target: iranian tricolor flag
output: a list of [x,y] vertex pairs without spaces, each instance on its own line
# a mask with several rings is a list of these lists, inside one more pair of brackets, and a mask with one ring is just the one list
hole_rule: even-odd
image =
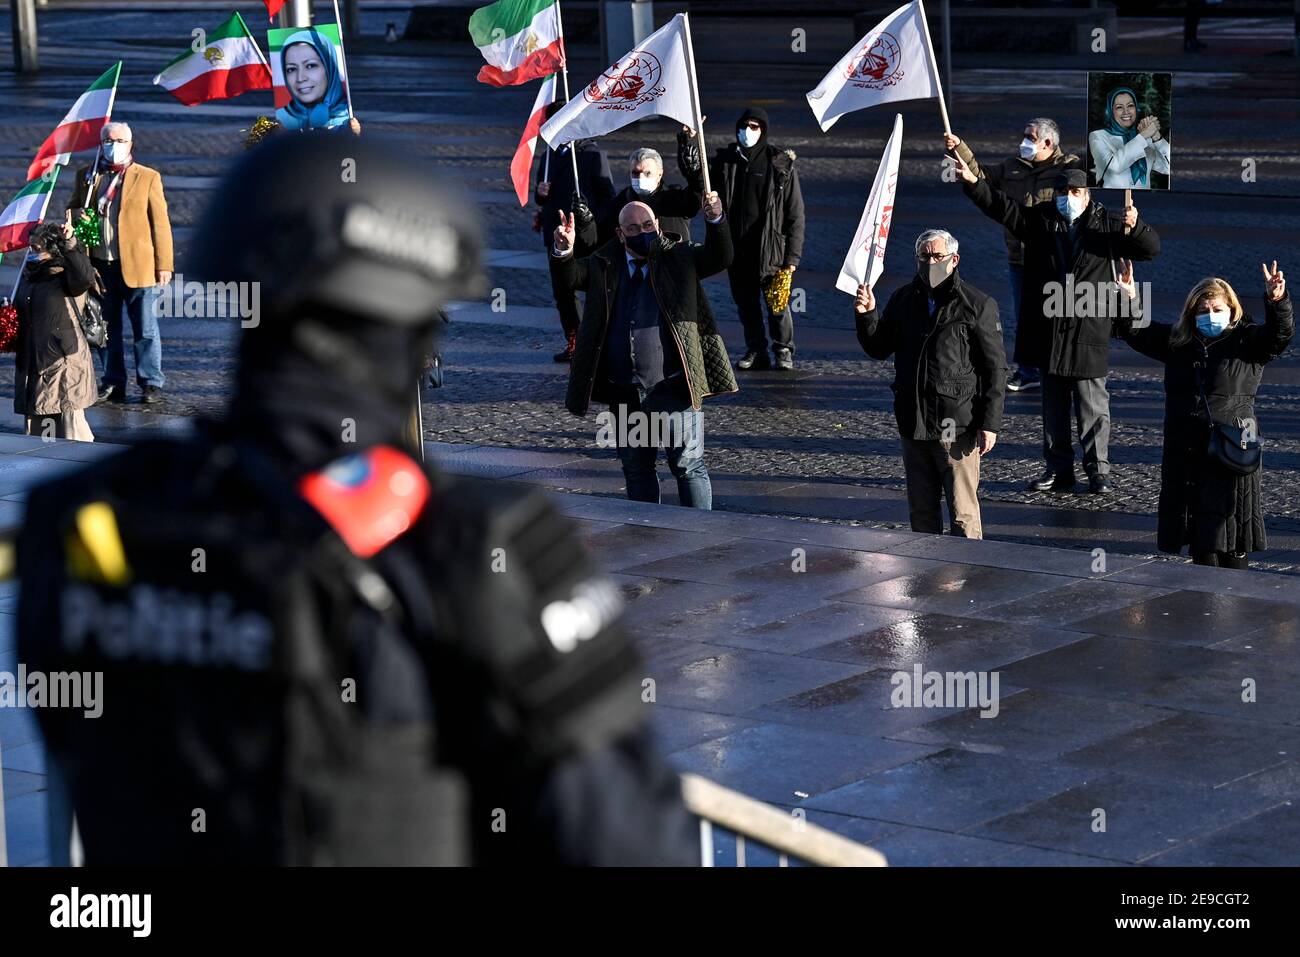
[[73,152],[99,148],[101,131],[111,114],[122,63],[120,61],[96,80],[77,100],[58,126],[42,144],[27,172],[27,180],[34,181],[52,164],[67,165]]
[[480,69],[477,80],[495,86],[516,85],[553,74],[564,66],[565,56],[558,0],[498,0],[488,6],[477,9],[470,17],[469,26],[471,37],[488,64]]
[[249,90],[268,90],[272,88],[271,70],[240,14],[236,12],[222,25],[207,35],[203,49],[193,49],[176,57],[152,81],[167,90],[185,105],[192,106],[207,101],[233,97]]
[[545,120],[544,112],[546,107],[556,100],[557,77],[552,73],[541,85],[530,116],[510,166],[512,181],[521,206],[526,206],[528,202],[529,184],[531,170],[540,128]]
[[31,181],[17,194],[0,215],[0,254],[28,246],[31,232],[43,221],[58,175],[58,167],[54,167],[50,176],[41,176]]

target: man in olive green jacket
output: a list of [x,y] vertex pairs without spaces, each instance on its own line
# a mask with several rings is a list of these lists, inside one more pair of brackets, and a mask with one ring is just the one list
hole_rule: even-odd
[[[980,164],[967,144],[954,134],[944,134],[945,147],[953,151],[976,176],[986,179],[990,186],[1003,192],[1017,202],[1027,206],[1042,202],[1053,203],[1055,194],[1054,183],[1057,171],[1067,168],[1084,168],[1078,155],[1063,152],[1060,146],[1060,132],[1056,122],[1047,118],[1033,118],[1026,124],[1017,155],[989,164]],[[1013,307],[1012,322],[1004,325],[1015,334],[1017,371],[1008,380],[1007,387],[1011,392],[1040,387],[1041,375],[1033,359],[1021,346],[1024,338],[1019,334],[1024,272],[1024,245],[1007,229],[1004,236],[1008,251],[1008,268]]]

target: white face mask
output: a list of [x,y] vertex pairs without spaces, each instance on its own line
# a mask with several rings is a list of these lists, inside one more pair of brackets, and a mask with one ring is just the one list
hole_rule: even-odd
[[737,134],[738,142],[743,146],[747,148],[753,147],[758,141],[761,135],[761,131],[753,130],[746,127],[738,130]]
[[1027,137],[1022,140],[1022,142],[1019,147],[1019,154],[1021,158],[1028,161],[1033,159],[1039,148],[1037,144],[1032,140]]
[[950,256],[937,263],[918,261],[919,272],[926,283],[932,289],[943,283],[951,274],[950,267],[954,268]]
[[651,174],[643,174],[639,176],[633,175],[630,179],[631,187],[638,195],[646,195],[654,192],[659,187],[659,178]]
[[131,143],[124,143],[113,142],[104,144],[104,155],[107,161],[113,165],[120,165],[126,161],[129,157],[131,149]]

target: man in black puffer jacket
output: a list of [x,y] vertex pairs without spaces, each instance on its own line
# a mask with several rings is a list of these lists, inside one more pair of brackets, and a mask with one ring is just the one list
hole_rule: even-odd
[[955,270],[959,257],[957,240],[944,230],[926,230],[916,241],[918,276],[891,296],[882,316],[878,314],[873,292],[866,285],[859,286],[855,316],[858,339],[866,353],[876,359],[895,358],[895,413],[901,438],[912,530],[942,533],[941,495],[948,500],[952,534],[972,538],[983,538],[977,491],[981,456],[993,449],[1000,426],[1004,397],[1005,357],[997,306],[991,297],[962,281]]

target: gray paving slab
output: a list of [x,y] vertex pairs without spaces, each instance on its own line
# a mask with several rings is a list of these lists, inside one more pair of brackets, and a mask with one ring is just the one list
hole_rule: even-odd
[[858,779],[871,772],[923,756],[930,751],[925,747],[764,723],[674,753],[673,760],[681,770],[694,772],[765,801],[794,803]]
[[958,615],[978,615],[985,607],[1053,589],[1069,583],[1066,577],[975,565],[944,563],[931,568],[832,596],[838,600]]
[[5,824],[9,865],[15,867],[44,865],[48,859],[48,823],[45,791],[39,790],[25,793],[5,802]]
[[918,665],[925,671],[987,671],[1006,666],[1025,658],[1070,645],[1084,638],[1078,633],[1029,624],[993,621],[927,613],[889,624],[869,632],[814,647],[802,652],[807,657],[860,664],[872,668],[911,670]]
[[1287,626],[1294,623],[1299,613],[1295,606],[1260,598],[1228,595],[1199,591],[1182,590],[1146,599],[1068,623],[1070,628],[1095,634],[1116,635],[1208,647],[1253,631]]
[[1175,714],[1171,710],[1126,702],[1076,696],[1037,689],[1029,689],[1001,695],[996,718],[984,718],[973,708],[890,734],[890,738],[921,744],[958,748],[978,753],[1001,754],[1046,761],[1147,725],[1165,720]]
[[1153,781],[1111,772],[1101,772],[1087,782],[965,831],[967,835],[1132,863],[1142,862],[1204,833],[1250,817],[1267,808],[1272,802],[1260,797],[1169,782]]
[[1149,858],[1145,863],[1152,866],[1205,867],[1248,867],[1269,866],[1277,863],[1277,848],[1300,848],[1300,803],[1287,802],[1197,838],[1185,842],[1172,849]]
[[809,611],[787,614],[777,619],[720,637],[717,641],[726,645],[787,654],[800,654],[836,641],[848,639],[912,617],[913,613],[907,611],[853,603],[827,602]]
[[807,806],[862,817],[868,817],[914,826],[957,832],[988,821],[1065,791],[1086,779],[1087,771],[1008,756],[949,749],[869,775],[862,780],[810,798]]

